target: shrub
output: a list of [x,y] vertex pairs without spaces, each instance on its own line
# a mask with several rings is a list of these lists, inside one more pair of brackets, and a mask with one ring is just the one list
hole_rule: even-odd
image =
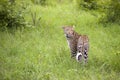
[[97,1],[95,0],[77,0],[77,4],[78,8],[86,9],[93,10],[97,9],[98,7]]
[[63,1],[59,0],[58,1],[56,0],[31,0],[32,2],[33,3],[39,5],[45,6],[48,5],[52,6],[56,5],[57,2],[61,3]]
[[105,23],[112,23],[110,22],[115,23],[116,23],[120,24],[120,1],[118,0],[111,0],[109,5],[107,9],[105,11],[105,15],[100,18],[100,22]]
[[22,5],[23,4],[18,2],[18,4],[16,1],[12,0],[3,0],[1,1],[0,2],[0,29],[5,30],[5,28],[14,28],[21,27],[25,25],[25,21],[23,15],[25,7]]
[[120,1],[118,0],[111,0],[110,8],[107,10],[106,15],[107,21],[111,22],[115,22],[120,23]]
[[35,4],[46,5],[46,0],[30,0]]

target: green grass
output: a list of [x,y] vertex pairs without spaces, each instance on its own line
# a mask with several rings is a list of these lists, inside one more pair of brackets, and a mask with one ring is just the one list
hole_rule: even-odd
[[[98,24],[98,20],[99,14],[95,14],[98,16],[95,16],[88,12],[82,11],[84,10],[77,11],[74,7],[73,5],[60,5],[53,7],[48,6],[44,7],[33,5],[35,6],[32,6],[31,10],[37,14],[37,17],[41,17],[40,23],[34,28],[35,27],[28,28],[21,32],[18,30],[14,32],[14,34],[6,32],[0,32],[0,80],[120,80],[120,62],[119,64],[120,58],[120,29],[119,25],[115,24],[107,24],[105,28],[102,24]],[[76,62],[77,61],[70,58],[70,53],[63,31],[61,27],[65,25],[76,25],[75,29],[78,33],[82,34],[86,34],[89,36],[90,42],[90,47],[88,64],[86,65],[80,64]],[[31,17],[29,13],[28,15],[27,13],[26,18],[31,24],[32,22]]]

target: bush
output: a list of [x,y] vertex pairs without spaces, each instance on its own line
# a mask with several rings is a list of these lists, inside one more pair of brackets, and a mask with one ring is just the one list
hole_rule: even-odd
[[106,13],[107,21],[111,22],[115,22],[120,23],[120,1],[118,0],[112,0],[110,6],[110,7]]
[[46,0],[30,0],[35,4],[46,5]]
[[93,0],[77,0],[77,4],[78,8],[87,9],[92,10],[96,10],[98,7],[97,1]]
[[16,1],[12,0],[3,0],[1,1],[0,2],[0,29],[5,30],[5,28],[16,28],[21,27],[25,25],[25,21],[23,15],[25,7],[24,7],[22,3],[18,2],[18,4]]
[[111,0],[111,1],[108,7],[105,12],[105,15],[100,18],[100,22],[105,23],[110,23],[108,22],[112,23],[110,22],[115,23],[116,23],[120,24],[120,1],[118,0]]

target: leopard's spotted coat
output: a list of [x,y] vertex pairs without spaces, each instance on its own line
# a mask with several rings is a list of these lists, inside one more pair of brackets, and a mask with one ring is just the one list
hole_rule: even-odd
[[67,26],[63,27],[65,35],[67,39],[68,44],[70,48],[71,53],[71,57],[75,58],[74,57],[78,60],[76,61],[81,61],[83,56],[85,62],[87,62],[88,56],[89,43],[88,36],[84,35],[81,35],[74,31],[73,27],[72,27]]

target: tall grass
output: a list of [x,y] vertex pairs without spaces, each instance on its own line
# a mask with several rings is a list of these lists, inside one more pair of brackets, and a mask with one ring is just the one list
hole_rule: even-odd
[[[53,7],[42,7],[37,5],[32,7],[31,10],[36,12],[36,16],[41,16],[40,24],[35,24],[38,25],[36,28],[28,28],[21,32],[19,30],[15,31],[15,35],[7,32],[0,32],[0,80],[120,80],[120,62],[119,64],[120,56],[120,46],[119,48],[120,40],[120,29],[119,25],[115,24],[109,25],[108,23],[106,27],[103,27],[103,25],[97,23],[98,19],[98,17],[92,15],[88,12],[83,11],[81,10],[79,11],[75,10],[73,5],[69,4],[70,5],[65,5]],[[90,47],[88,64],[86,65],[80,64],[76,62],[76,60],[71,59],[70,56],[70,52],[63,32],[61,27],[65,25],[76,25],[75,29],[78,33],[82,34],[86,34],[89,36],[90,42]],[[25,18],[31,19],[31,14],[27,14]]]

